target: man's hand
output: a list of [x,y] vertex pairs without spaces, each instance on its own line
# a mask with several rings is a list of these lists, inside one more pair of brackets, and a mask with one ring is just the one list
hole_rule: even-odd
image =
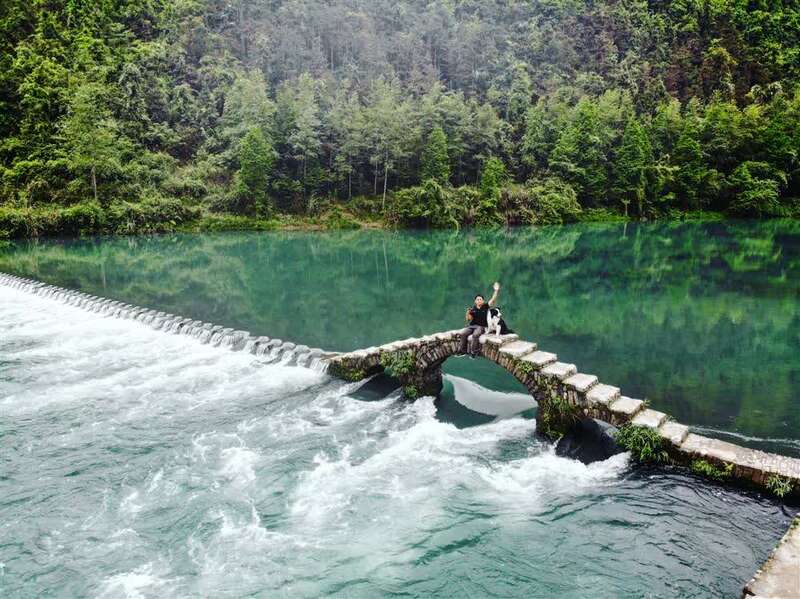
[[473,315],[472,310],[470,307],[469,309],[467,309],[465,316],[466,321],[469,321],[473,319]]
[[495,282],[493,286],[494,292],[488,303],[491,308],[495,305],[500,288],[500,286],[499,282]]

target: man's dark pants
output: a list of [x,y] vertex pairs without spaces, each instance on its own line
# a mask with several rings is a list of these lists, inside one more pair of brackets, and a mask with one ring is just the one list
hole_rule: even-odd
[[460,347],[460,353],[464,354],[467,353],[468,341],[471,339],[470,353],[477,356],[479,348],[479,338],[484,332],[484,327],[477,325],[469,325],[460,331],[461,336]]

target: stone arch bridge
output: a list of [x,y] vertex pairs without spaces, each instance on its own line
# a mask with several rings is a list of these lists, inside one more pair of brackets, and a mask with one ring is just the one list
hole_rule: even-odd
[[[658,429],[671,443],[682,444],[689,434],[688,427],[669,420],[666,414],[647,408],[644,401],[621,396],[620,388],[599,382],[596,375],[580,373],[574,364],[559,361],[556,354],[539,350],[536,343],[520,340],[518,335],[485,335],[480,336],[480,356],[501,366],[526,387],[539,406],[539,418],[547,433],[556,433],[570,424],[569,420],[579,417],[591,417],[617,425],[630,422]],[[438,394],[442,387],[442,364],[449,358],[458,354],[461,336],[458,329],[333,356],[328,359],[330,373],[346,380],[357,380],[385,371],[399,379],[407,397]]]
[[[540,350],[536,343],[522,340],[514,334],[501,336],[483,335],[480,339],[480,355],[505,369],[526,387],[538,404],[537,427],[540,432],[553,437],[562,433],[579,419],[594,418],[618,426],[629,424],[653,429],[660,436],[673,460],[688,464],[701,460],[726,471],[726,476],[769,489],[778,480],[785,482],[796,494],[800,494],[800,459],[760,451],[692,433],[686,425],[678,423],[665,413],[650,408],[646,401],[623,396],[618,387],[600,382],[596,375],[579,372],[575,364],[559,361],[556,354]],[[458,329],[327,357],[330,373],[346,380],[360,380],[384,370],[399,379],[407,397],[438,393],[442,387],[442,363],[459,352],[461,334]]]

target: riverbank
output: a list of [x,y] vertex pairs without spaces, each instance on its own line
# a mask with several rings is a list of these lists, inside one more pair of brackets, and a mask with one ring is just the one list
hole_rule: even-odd
[[[177,232],[199,233],[229,231],[262,231],[374,229],[403,229],[426,228],[436,229],[477,227],[482,228],[514,225],[565,224],[572,222],[622,222],[639,220],[605,209],[582,209],[566,217],[550,214],[533,215],[521,222],[499,212],[480,222],[463,223],[456,220],[435,223],[399,218],[395,211],[366,211],[362,205],[348,206],[333,203],[313,214],[279,213],[266,217],[214,212],[201,207],[184,205],[178,201],[160,201],[155,202],[123,203],[105,207],[89,202],[67,207],[20,207],[0,206],[0,240],[63,237],[79,237],[97,235],[130,235]],[[648,219],[672,221],[695,220],[723,220],[728,217],[724,213],[705,211],[673,212]]]

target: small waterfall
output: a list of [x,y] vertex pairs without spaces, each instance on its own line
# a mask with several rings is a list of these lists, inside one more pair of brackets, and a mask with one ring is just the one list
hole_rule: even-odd
[[216,334],[224,328],[220,325],[213,325],[210,327],[205,329],[200,338],[201,342],[206,344],[211,343]]
[[250,335],[248,331],[227,329],[224,329],[221,333],[221,337],[218,343],[219,347],[224,347],[236,351],[242,349]]
[[283,342],[279,340],[279,343],[271,346],[269,350],[265,355],[267,362],[273,362],[278,361],[284,351]]
[[239,351],[244,349],[252,338],[249,332],[244,330],[238,330],[233,333],[232,337],[232,341],[229,347],[234,351]]
[[269,337],[259,336],[261,337],[250,337],[246,342],[243,351],[250,354],[257,355],[257,353],[259,346],[262,342],[265,343],[269,341]]
[[284,365],[289,365],[295,356],[295,352],[296,344],[289,342],[285,342],[281,347],[281,351],[280,358],[278,361],[279,364]]
[[198,337],[200,342],[206,344],[210,342],[211,338],[216,331],[222,329],[222,327],[218,325],[214,325],[210,323],[206,323],[203,327]]
[[233,328],[222,328],[216,331],[212,336],[210,342],[212,346],[218,347],[226,336],[233,332]]
[[295,358],[294,363],[295,365],[303,367],[307,366],[308,362],[310,358],[310,348],[305,345],[297,345],[294,351]]
[[248,331],[236,330],[151,309],[142,308],[116,300],[94,296],[84,292],[59,287],[0,273],[0,282],[10,287],[23,290],[43,298],[53,299],[74,307],[100,315],[135,321],[160,331],[189,336],[201,342],[236,351],[243,350],[259,358],[259,362],[301,366],[321,372],[326,372],[329,358],[334,355],[319,349],[271,338],[267,336],[253,337]]
[[283,341],[279,339],[272,339],[258,347],[257,354],[258,356],[263,358],[263,361],[268,363],[276,360],[281,353]]
[[188,319],[183,325],[177,333],[188,336],[191,336],[194,329],[199,324],[199,321]]
[[[192,338],[193,337],[197,339],[202,339],[203,335],[208,331],[212,330],[213,324],[211,323],[200,323],[195,329],[192,334]],[[204,343],[208,342],[207,341],[201,341]]]
[[323,350],[316,348],[312,348],[309,352],[306,367],[319,372],[324,372],[327,370],[328,362],[323,360],[324,354]]
[[277,339],[271,339],[268,337],[260,337],[257,345],[255,349],[255,356],[263,357],[267,355],[271,352],[272,348],[281,343],[281,340]]
[[191,319],[178,317],[168,323],[168,325],[166,329],[168,333],[179,334],[182,328],[188,323],[191,322]]

